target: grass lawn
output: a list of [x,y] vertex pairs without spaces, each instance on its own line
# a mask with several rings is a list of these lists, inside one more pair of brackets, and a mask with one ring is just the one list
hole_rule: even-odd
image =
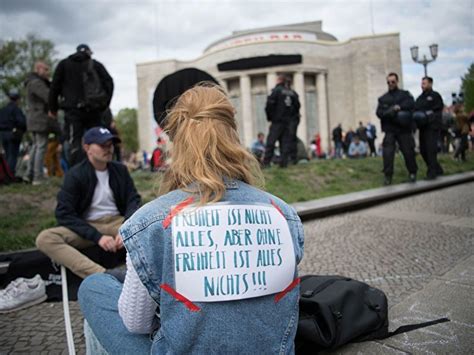
[[[266,190],[290,203],[304,201],[369,189],[382,186],[383,179],[381,158],[368,158],[361,160],[331,160],[313,161],[283,169],[275,167],[264,170]],[[37,235],[41,230],[55,225],[54,210],[56,203],[56,196],[62,180],[54,177],[42,186],[36,186],[21,184],[16,184],[0,187],[0,252],[17,250],[34,247],[34,241]],[[145,202],[149,201],[156,197],[157,186],[156,175],[149,172],[136,172],[132,174],[136,185]],[[447,175],[474,170],[474,154],[469,152],[466,163],[459,163],[453,160],[450,155],[440,155],[439,160]],[[406,181],[407,175],[401,155],[395,159],[395,174],[393,178],[394,185]],[[418,177],[423,178],[426,174],[426,169],[420,155],[417,159],[419,167]]]

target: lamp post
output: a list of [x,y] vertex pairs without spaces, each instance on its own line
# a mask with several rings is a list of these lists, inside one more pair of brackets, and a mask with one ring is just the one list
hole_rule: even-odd
[[428,59],[425,54],[422,59],[419,59],[418,56],[419,55],[418,46],[414,46],[410,48],[412,58],[414,62],[421,64],[424,66],[424,76],[427,76],[427,65],[432,62],[435,61],[438,55],[438,46],[437,44],[433,44],[429,46],[430,52],[432,59]]

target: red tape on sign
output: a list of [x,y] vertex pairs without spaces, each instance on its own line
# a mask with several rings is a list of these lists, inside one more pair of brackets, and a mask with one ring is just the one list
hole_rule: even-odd
[[283,217],[285,217],[285,214],[284,216],[283,212],[279,206],[272,200],[270,200],[272,205],[278,210]]
[[278,303],[284,296],[298,285],[300,284],[300,278],[298,277],[287,287],[282,291],[279,293],[275,295],[275,303]]
[[166,217],[163,222],[163,226],[165,229],[168,228],[171,223],[173,217],[175,216],[186,207],[192,203],[193,203],[194,199],[193,197],[189,197],[189,198],[185,200],[180,203],[170,211],[170,212]]
[[202,309],[193,303],[188,299],[182,295],[177,292],[167,284],[163,284],[159,286],[174,298],[180,302],[182,302],[189,310],[194,312],[198,312]]

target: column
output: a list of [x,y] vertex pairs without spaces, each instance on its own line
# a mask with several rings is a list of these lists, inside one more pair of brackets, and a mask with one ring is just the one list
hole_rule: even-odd
[[294,89],[298,94],[301,107],[300,110],[301,117],[297,132],[297,136],[303,141],[306,147],[308,143],[307,125],[306,110],[305,97],[304,74],[301,72],[296,72],[293,77],[293,83]]
[[275,72],[268,72],[266,76],[267,90],[268,95],[270,94],[272,89],[275,87],[276,83],[277,76]]
[[319,124],[321,139],[321,145],[327,154],[329,153],[331,146],[329,131],[329,118],[328,116],[326,88],[326,73],[318,73],[316,77],[317,98],[318,106],[318,114]]
[[222,79],[218,80],[220,85],[225,91],[228,95],[229,91],[228,93],[228,88],[227,81],[225,79]]
[[240,78],[240,89],[242,122],[243,124],[243,131],[244,143],[245,147],[250,147],[254,138],[253,126],[251,106],[251,86],[250,77],[247,75],[241,75]]

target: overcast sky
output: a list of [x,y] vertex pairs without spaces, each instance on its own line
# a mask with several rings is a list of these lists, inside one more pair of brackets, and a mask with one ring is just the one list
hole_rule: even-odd
[[54,41],[58,52],[58,58],[62,58],[74,52],[79,43],[88,43],[94,53],[94,57],[105,65],[115,82],[115,90],[112,106],[114,113],[123,107],[137,107],[136,76],[136,64],[161,59],[189,60],[200,56],[207,45],[220,38],[230,35],[232,31],[284,24],[323,20],[323,30],[332,34],[342,41],[354,37],[372,34],[373,29],[376,34],[400,32],[404,85],[416,96],[420,93],[419,82],[423,74],[423,66],[412,61],[409,48],[414,45],[419,45],[420,55],[429,54],[429,45],[436,42],[439,46],[439,58],[428,66],[429,75],[435,78],[435,89],[439,91],[447,103],[451,103],[451,92],[459,90],[462,75],[474,60],[474,0],[372,0],[373,26],[371,19],[371,4],[369,0],[257,1],[222,0],[214,1],[197,0],[193,1],[89,0],[76,1],[60,0],[0,0],[0,39],[19,39],[29,33]]

